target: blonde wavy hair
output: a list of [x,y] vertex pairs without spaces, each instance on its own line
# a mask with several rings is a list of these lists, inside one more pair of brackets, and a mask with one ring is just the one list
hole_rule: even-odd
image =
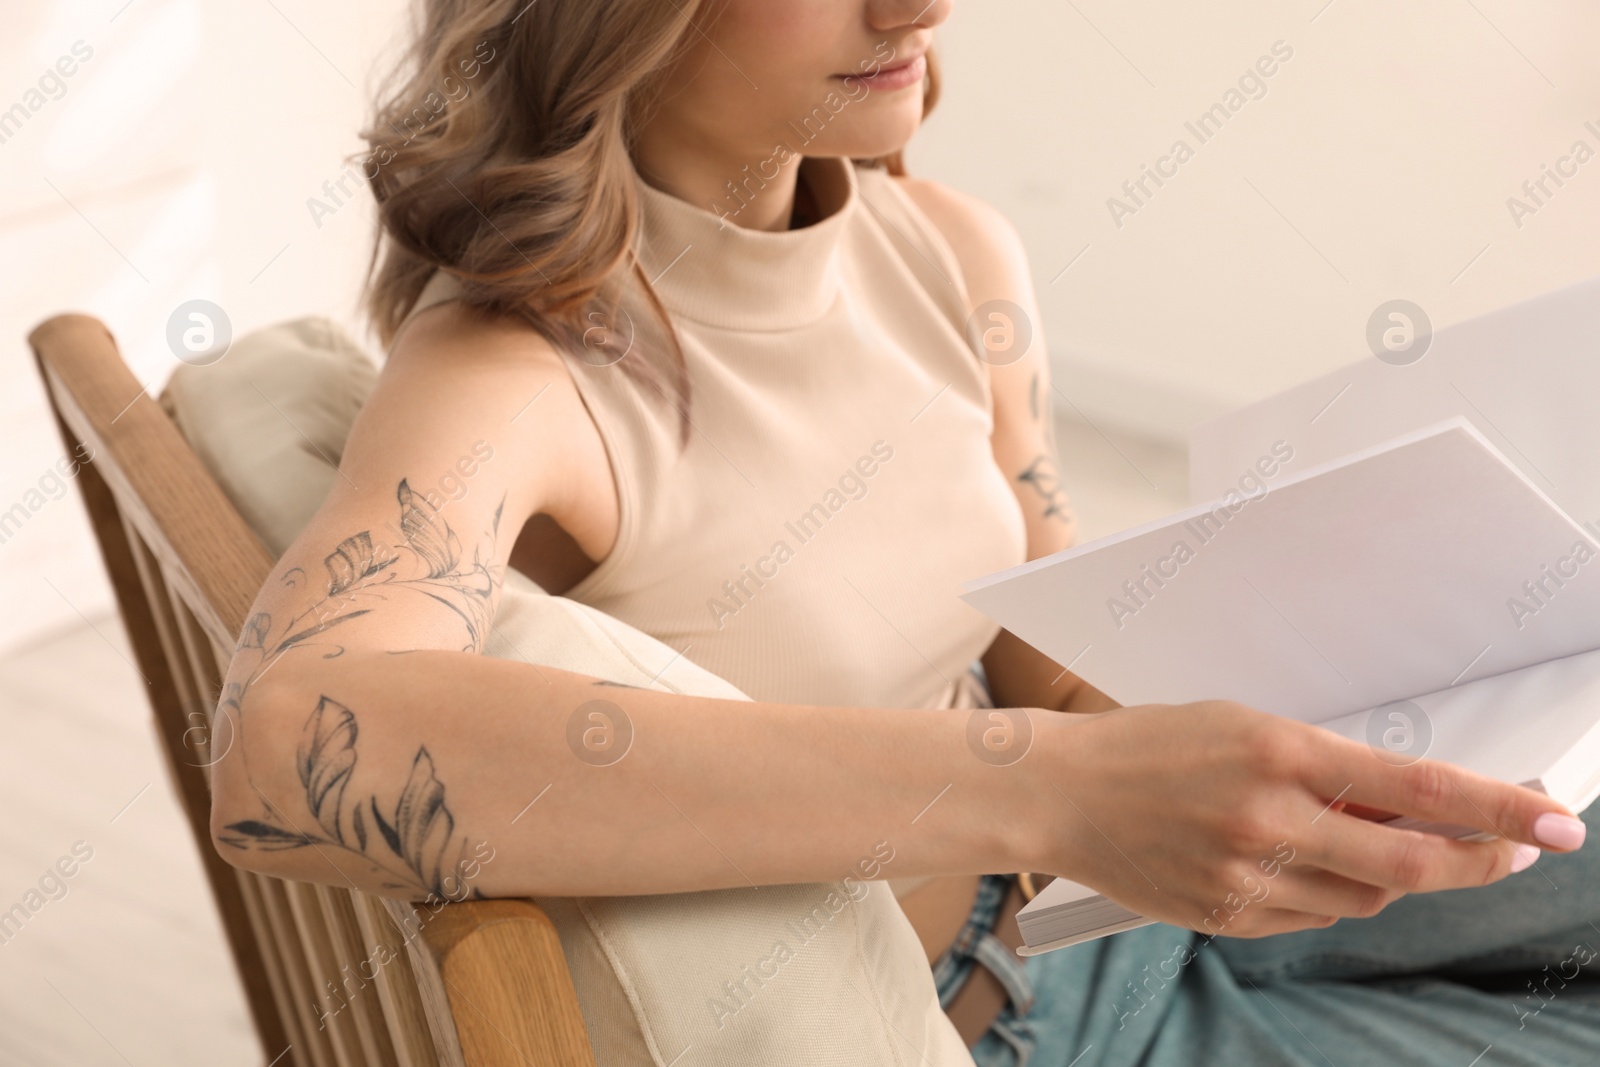
[[[629,152],[633,133],[646,118],[659,81],[691,39],[696,19],[710,11],[716,0],[420,0],[413,16],[413,42],[380,94],[373,121],[361,134],[371,149],[359,158],[378,205],[379,223],[367,280],[367,309],[384,344],[390,343],[433,271],[443,268],[461,282],[469,305],[522,316],[556,347],[581,354],[586,327],[595,322],[617,322],[619,310],[640,327],[639,359],[621,359],[621,370],[652,384],[683,411],[686,434],[688,393],[683,357],[666,313],[632,253],[640,215]],[[939,92],[931,53],[923,109],[926,116]],[[905,174],[901,152],[861,162]]]

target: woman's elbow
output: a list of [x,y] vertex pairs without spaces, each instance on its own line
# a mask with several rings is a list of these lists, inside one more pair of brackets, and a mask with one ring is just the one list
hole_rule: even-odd
[[213,717],[209,763],[210,789],[210,834],[213,847],[224,860],[235,867],[267,874],[281,874],[287,865],[288,853],[306,844],[305,835],[295,831],[282,809],[283,800],[276,798],[281,778],[294,775],[294,743],[284,735],[284,700],[259,681],[249,690],[247,702],[224,700]]

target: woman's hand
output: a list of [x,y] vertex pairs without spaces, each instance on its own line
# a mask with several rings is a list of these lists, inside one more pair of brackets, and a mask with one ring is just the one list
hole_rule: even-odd
[[[1583,824],[1547,796],[1432,760],[1399,767],[1365,746],[1311,726],[1223,701],[1187,705],[1134,707],[1088,716],[1049,716],[1033,755],[1046,757],[1031,768],[1045,777],[1041,802],[1053,811],[1040,869],[1081,882],[1144,916],[1210,933],[1252,937],[1330,925],[1339,918],[1372,916],[1403,894],[1489,884],[1533,862],[1540,846],[1569,850],[1581,844]],[[1465,841],[1389,826],[1351,812],[1364,809],[1473,828],[1494,836],[1489,840]]]

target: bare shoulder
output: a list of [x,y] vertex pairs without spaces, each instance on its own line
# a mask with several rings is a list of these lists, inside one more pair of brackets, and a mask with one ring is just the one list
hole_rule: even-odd
[[1026,253],[1023,243],[1015,228],[1001,212],[982,200],[929,179],[901,177],[894,180],[936,227],[952,248],[965,276],[971,301],[976,304],[989,299],[1004,298],[1022,303],[1031,290]]
[[478,375],[513,374],[553,377],[565,376],[560,357],[548,341],[528,324],[510,315],[493,314],[471,307],[458,300],[448,300],[417,314],[406,326],[394,343],[386,368],[391,366],[409,373],[464,373],[469,384]]
[[[425,310],[410,321],[393,343],[374,390],[363,407],[352,433],[353,444],[386,451],[451,447],[463,433],[492,438],[489,443],[513,457],[527,453],[541,427],[561,418],[566,406],[559,401],[575,388],[551,345],[531,327],[504,316],[488,314],[453,300]],[[539,419],[527,415],[523,409],[539,395]]]
[[580,529],[571,531],[590,548],[603,539],[604,517],[588,514],[610,502],[609,467],[596,427],[559,352],[535,328],[514,316],[490,314],[451,300],[422,312],[409,322],[395,342],[374,389],[354,426],[344,462],[358,483],[362,467],[388,473],[403,456],[416,465],[438,464],[474,447],[495,454],[495,480],[508,494],[511,511],[526,516],[543,510],[565,517]]

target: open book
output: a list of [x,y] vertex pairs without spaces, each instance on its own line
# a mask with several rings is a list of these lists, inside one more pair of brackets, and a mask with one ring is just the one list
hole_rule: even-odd
[[[1600,791],[1600,543],[1465,418],[1456,417],[1323,462],[1284,469],[1296,452],[1285,436],[1266,441],[1240,478],[1208,504],[969,583],[964,599],[1123,704],[1179,703],[1222,697],[1314,724],[1370,744],[1389,760],[1444,759],[1499,779],[1528,784],[1580,812]],[[1042,951],[1139,925],[1144,920],[1083,887],[1057,879],[1018,916],[1027,951]],[[1430,826],[1423,829],[1465,836],[1466,828]]]

